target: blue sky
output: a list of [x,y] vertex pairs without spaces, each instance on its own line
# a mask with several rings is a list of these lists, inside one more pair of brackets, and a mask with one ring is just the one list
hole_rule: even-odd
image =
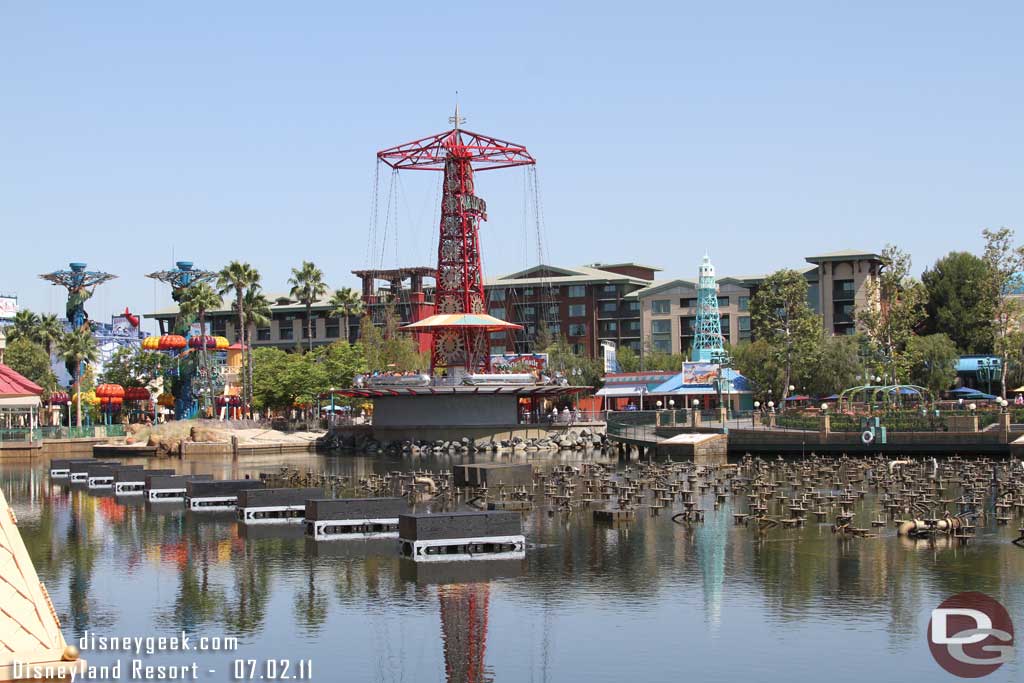
[[[467,128],[525,144],[539,161],[546,253],[558,265],[633,260],[663,266],[665,277],[692,276],[705,249],[723,274],[760,272],[801,263],[804,255],[850,247],[876,249],[893,241],[911,252],[918,271],[949,250],[980,250],[980,228],[1007,224],[1024,230],[1021,201],[1022,5],[1009,2],[437,3],[0,2],[0,291],[13,291],[31,309],[62,311],[62,294],[35,276],[77,259],[121,276],[102,287],[88,309],[103,320],[126,305],[137,311],[168,304],[168,292],[142,275],[169,265],[173,255],[213,269],[236,257],[260,268],[268,291],[282,291],[290,268],[309,258],[324,269],[332,286],[357,286],[349,271],[366,265],[376,150],[444,130],[458,90]],[[490,207],[482,238],[487,273],[509,272],[537,262],[533,228],[524,215],[523,173],[517,169],[481,174],[476,189]],[[383,266],[433,262],[436,177],[411,173],[399,182],[397,239],[383,246]],[[388,198],[386,173],[378,197]]]

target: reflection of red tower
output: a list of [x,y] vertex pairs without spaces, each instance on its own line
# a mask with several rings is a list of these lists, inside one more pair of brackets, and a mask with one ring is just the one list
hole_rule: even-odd
[[[474,194],[474,171],[535,164],[534,160],[525,147],[460,129],[459,111],[457,107],[455,116],[450,119],[456,126],[450,131],[381,151],[377,158],[395,169],[444,171],[444,184],[442,200],[435,307],[438,315],[485,314],[486,308],[479,240],[479,222],[486,219],[486,203]],[[433,325],[432,368],[460,367],[472,371],[489,366],[489,334],[487,326],[460,319],[447,326],[443,324]]]
[[438,591],[441,610],[441,621],[445,660],[447,683],[483,683],[493,680],[484,666],[488,620],[489,587],[487,583],[439,586]]

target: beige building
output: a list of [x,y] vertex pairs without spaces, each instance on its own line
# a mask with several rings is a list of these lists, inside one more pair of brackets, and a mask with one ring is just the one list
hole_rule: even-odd
[[[808,305],[821,316],[824,329],[834,334],[853,334],[856,330],[855,317],[857,309],[867,304],[870,289],[869,282],[876,278],[881,267],[881,257],[875,253],[852,250],[806,257],[807,264],[797,268],[808,280]],[[675,280],[658,281],[632,294],[640,303],[643,347],[676,354],[688,354],[693,341],[697,312],[697,279],[680,278]],[[729,276],[718,278],[720,311],[723,335],[727,343],[734,345],[751,339],[750,301],[767,275]]]

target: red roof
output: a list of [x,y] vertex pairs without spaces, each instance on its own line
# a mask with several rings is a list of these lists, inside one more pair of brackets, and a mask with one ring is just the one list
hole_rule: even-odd
[[33,395],[38,396],[43,393],[44,389],[4,364],[0,364],[0,397],[17,397]]

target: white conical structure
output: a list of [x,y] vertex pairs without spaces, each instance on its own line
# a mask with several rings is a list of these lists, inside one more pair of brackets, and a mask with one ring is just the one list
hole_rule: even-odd
[[[0,681],[9,681],[27,678],[31,680],[69,679],[73,669],[78,677],[84,669],[85,661],[80,659],[77,648],[67,645],[60,629],[60,624],[46,589],[41,583],[16,525],[16,518],[2,491],[0,491]],[[34,668],[28,671],[18,669],[16,663]]]

